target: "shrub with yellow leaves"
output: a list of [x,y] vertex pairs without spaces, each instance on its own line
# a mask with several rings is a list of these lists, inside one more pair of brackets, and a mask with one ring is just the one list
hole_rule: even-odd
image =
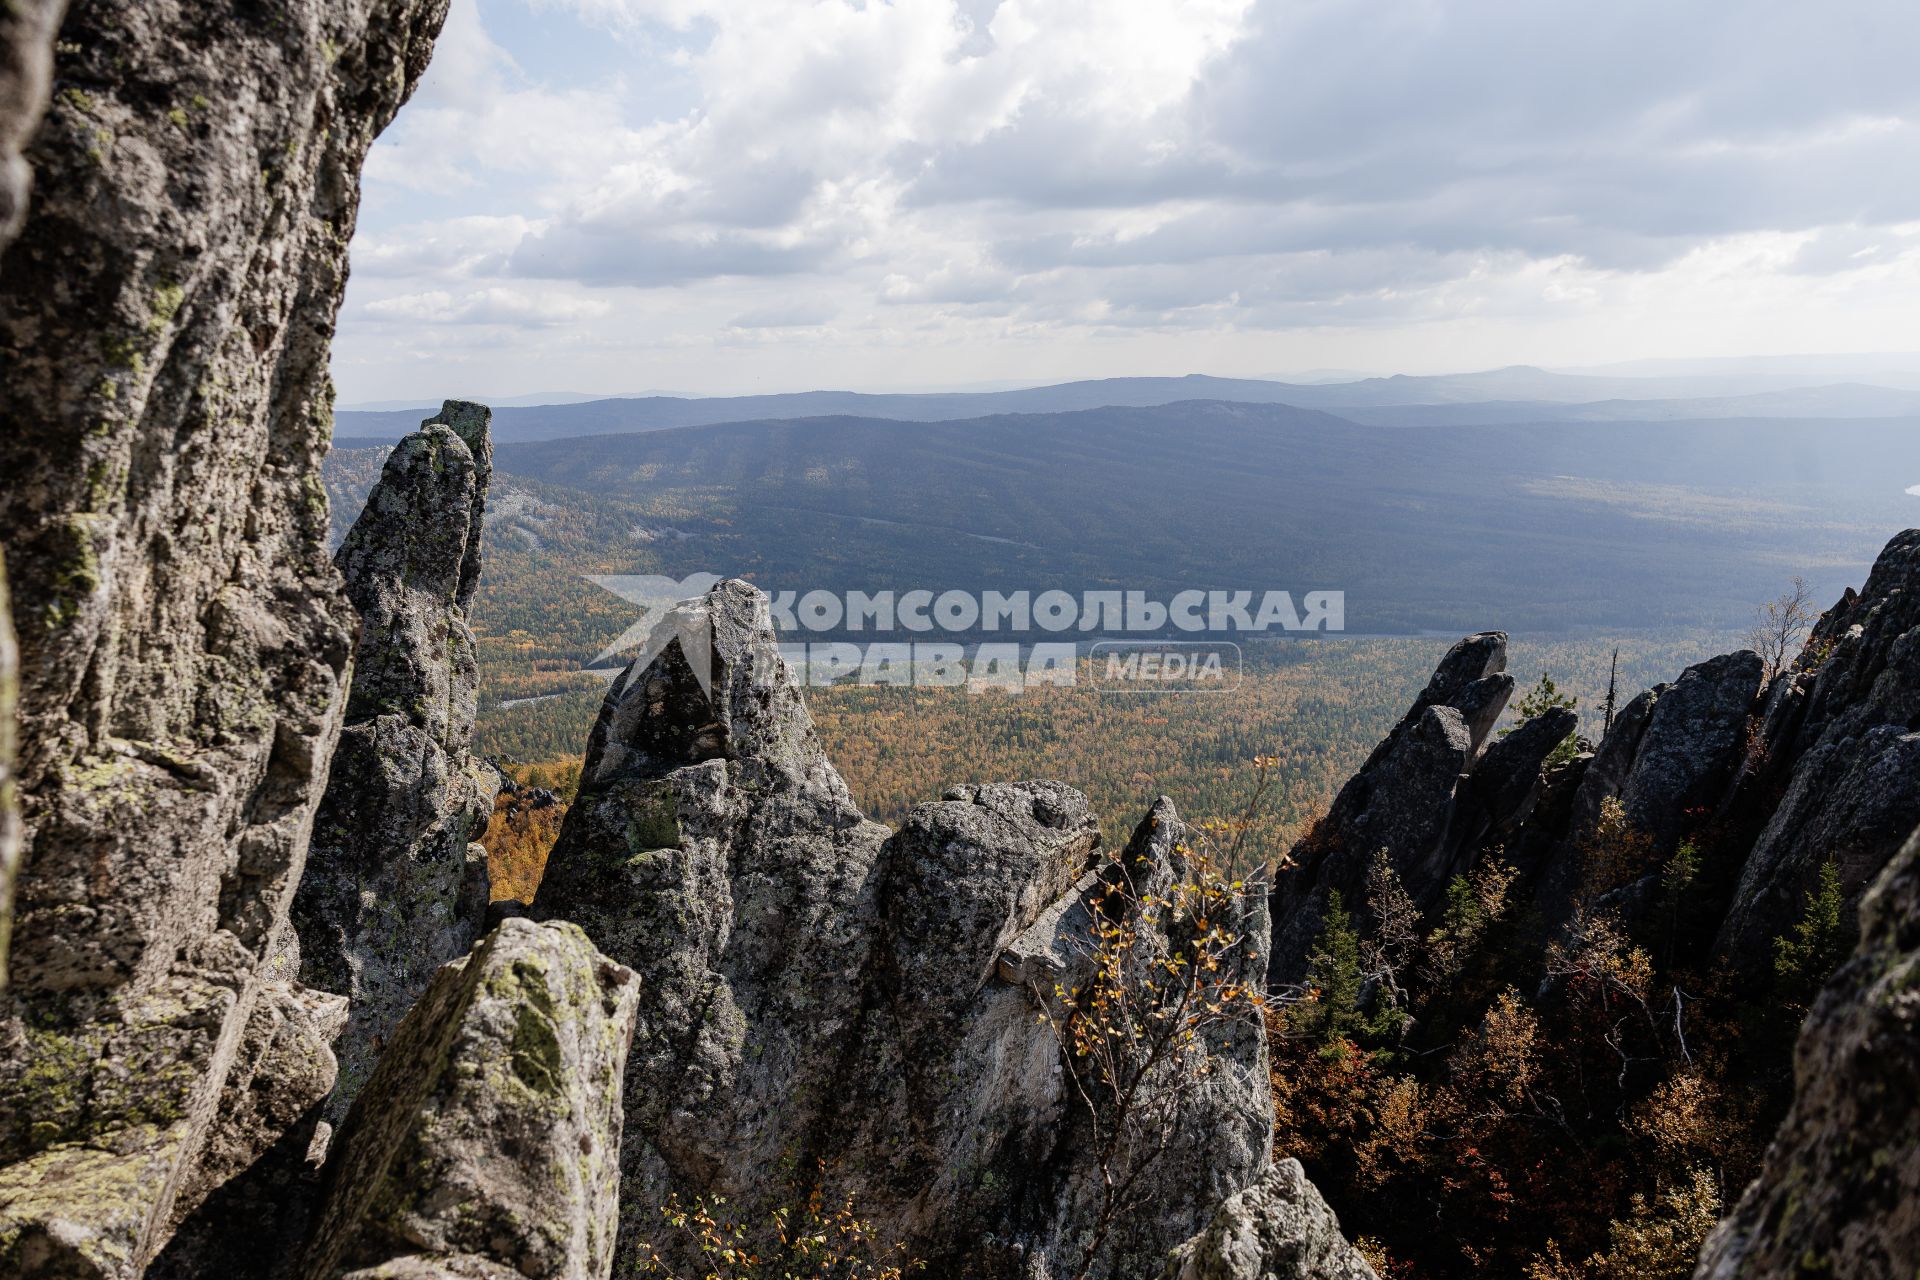
[[898,1280],[925,1267],[921,1261],[904,1259],[904,1245],[880,1246],[870,1223],[859,1216],[851,1195],[838,1203],[825,1203],[815,1193],[797,1214],[785,1207],[773,1209],[762,1223],[737,1217],[724,1196],[698,1197],[688,1204],[673,1195],[660,1209],[662,1227],[680,1236],[700,1261],[697,1275],[683,1275],[669,1266],[662,1251],[643,1242],[637,1275],[662,1280]]
[[1232,871],[1250,858],[1245,841],[1263,797],[1270,762],[1257,759],[1258,780],[1245,818],[1214,833],[1233,837],[1224,849],[1217,849],[1202,831],[1172,850],[1170,883],[1158,891],[1136,882],[1125,863],[1114,863],[1091,904],[1089,934],[1082,940],[1085,979],[1075,987],[1057,983],[1039,1015],[1057,1036],[1071,1085],[1090,1123],[1101,1198],[1075,1278],[1090,1276],[1115,1227],[1142,1203],[1146,1174],[1169,1148],[1196,1096],[1218,1069],[1223,1051],[1236,1039],[1258,1034],[1265,1002],[1260,986],[1264,974],[1243,927],[1266,890],[1263,877],[1241,878]]

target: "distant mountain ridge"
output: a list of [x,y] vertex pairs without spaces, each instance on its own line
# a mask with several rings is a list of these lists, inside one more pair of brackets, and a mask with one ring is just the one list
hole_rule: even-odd
[[1458,629],[1466,600],[1514,628],[1738,623],[1792,573],[1811,566],[1818,588],[1835,594],[1912,513],[1904,486],[1920,476],[1920,418],[1842,422],[1752,419],[1610,424],[1605,431],[1567,431],[1550,426],[1371,427],[1294,406],[1205,401],[917,424],[845,415],[500,445],[495,460],[504,473],[631,506],[635,523],[665,523],[683,532],[675,541],[603,548],[610,559],[644,554],[650,572],[743,574],[768,587],[978,586],[1081,589],[1273,586],[1348,590],[1348,624],[1359,631]]
[[1920,414],[1920,392],[1850,382],[1719,397],[1637,399],[1619,398],[1582,403],[1559,403],[1541,400],[1344,407],[1340,414],[1357,423],[1384,426],[1495,425],[1499,424],[1651,421],[1750,418],[1830,418],[1853,419],[1890,418]]
[[[544,405],[496,404],[496,439],[506,443],[634,433],[734,422],[841,416],[911,422],[953,421],[1011,413],[1059,413],[1101,408],[1144,408],[1197,400],[1280,405],[1332,411],[1380,425],[1475,425],[1515,421],[1631,420],[1635,403],[1650,405],[1644,419],[1740,417],[1878,417],[1920,412],[1920,392],[1848,384],[1806,386],[1806,377],[1705,376],[1625,377],[1561,374],[1524,365],[1480,373],[1432,376],[1397,375],[1342,383],[1296,383],[1205,376],[1117,378],[1071,382],[1011,391],[879,394],[837,391],[703,398],[661,396],[623,397]],[[335,414],[338,435],[394,441],[418,427],[420,411],[403,409],[380,412],[341,410]],[[1444,411],[1424,415],[1411,407],[1444,406]]]

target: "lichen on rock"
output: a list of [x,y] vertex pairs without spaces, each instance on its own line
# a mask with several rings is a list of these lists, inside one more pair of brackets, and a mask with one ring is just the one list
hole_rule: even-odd
[[[352,619],[325,551],[326,509],[311,502],[331,425],[326,352],[341,294],[365,151],[417,82],[445,13],[445,0],[294,0],[274,5],[92,0],[67,12],[51,50],[60,93],[29,103],[0,67],[0,158],[22,136],[20,111],[47,110],[25,153],[35,183],[27,217],[0,257],[0,471],[0,509],[19,647],[20,793],[24,829],[0,1066],[0,1185],[41,1190],[0,1196],[0,1243],[13,1274],[138,1275],[205,1180],[196,1172],[279,944],[342,705]],[[6,37],[55,5],[9,5]],[[42,1193],[68,1175],[76,1193],[55,1208]]]
[[346,718],[315,823],[305,873],[292,906],[302,982],[349,998],[347,1025],[335,1047],[342,1073],[325,1113],[333,1124],[342,1120],[388,1036],[440,966],[465,954],[484,927],[488,891],[485,855],[471,840],[483,832],[498,788],[498,774],[467,749],[479,696],[475,643],[465,615],[481,572],[480,524],[491,467],[490,413],[483,405],[448,400],[442,410],[396,446],[336,557],[361,624]]
[[12,923],[13,890],[20,854],[20,833],[17,789],[14,771],[17,742],[18,659],[11,621],[4,554],[0,552],[0,998],[5,996],[8,983],[8,957]]
[[622,1119],[621,1084],[640,991],[638,976],[599,953],[576,926],[505,920],[464,958],[444,966],[397,1030],[337,1139],[328,1197],[299,1273],[303,1280],[334,1280],[338,1277],[518,1276],[546,1280],[601,1280],[613,1261]]
[[1260,1181],[1224,1201],[1204,1230],[1177,1249],[1167,1272],[1168,1280],[1375,1280],[1375,1271],[1342,1235],[1338,1219],[1294,1159],[1277,1161]]
[[11,241],[25,217],[31,184],[31,167],[22,154],[47,105],[55,36],[66,7],[66,0],[10,0],[0,7],[0,251]]

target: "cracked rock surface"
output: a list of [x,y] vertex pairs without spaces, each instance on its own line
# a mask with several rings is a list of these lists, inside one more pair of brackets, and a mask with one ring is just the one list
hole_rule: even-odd
[[472,840],[484,832],[498,788],[498,773],[468,751],[479,687],[474,640],[465,615],[481,572],[481,520],[491,468],[490,415],[484,406],[449,400],[441,412],[396,446],[336,557],[362,625],[342,733],[314,827],[306,868],[292,907],[302,982],[349,999],[346,1027],[334,1047],[342,1070],[324,1114],[337,1126],[394,1028],[440,966],[466,954],[483,929],[489,895],[485,854]]
[[304,1280],[386,1277],[520,1276],[535,1280],[599,1280],[610,1273],[617,1221],[622,1071],[634,1026],[640,986],[636,974],[601,955],[576,926],[506,919],[466,956],[443,967],[398,1029],[342,1129],[326,1202],[300,1272]]
[[[896,834],[865,819],[826,757],[776,647],[765,597],[746,584],[727,581],[665,617],[651,653],[614,682],[593,732],[581,785],[533,907],[536,916],[576,920],[605,952],[641,975],[638,1023],[627,1075],[620,1265],[650,1242],[681,1266],[672,1234],[660,1232],[662,1205],[719,1195],[751,1224],[818,1191],[833,1205],[849,1197],[877,1240],[925,1263],[928,1276],[1054,1280],[1078,1269],[1098,1198],[1085,1115],[1071,1087],[1036,984],[1084,966],[1091,897],[1117,868],[1163,886],[1182,869],[1183,844],[1197,838],[1162,800],[1118,860],[1098,852],[1097,825],[1078,791],[1052,782],[959,787],[911,813]],[[1271,1119],[1264,1036],[1251,1022],[1229,1035],[1218,1073],[1191,1099],[1140,1198],[1094,1266],[1100,1277],[1153,1275],[1224,1197],[1257,1180],[1266,1165]],[[1265,947],[1264,898],[1250,907],[1242,966]]]
[[[325,551],[327,512],[318,470],[332,421],[326,364],[367,148],[413,88],[445,14],[445,0],[204,0],[83,0],[64,14],[53,49],[54,92],[24,154],[34,179],[28,214],[0,257],[0,472],[0,511],[19,647],[20,795],[23,824],[7,1006],[0,1024],[0,1273],[28,1276],[137,1276],[240,1135],[215,1136],[215,1118],[268,990],[342,706],[352,617]],[[49,7],[9,5],[0,70],[0,164],[11,200],[18,166],[7,163],[38,76],[18,58],[21,20]]]

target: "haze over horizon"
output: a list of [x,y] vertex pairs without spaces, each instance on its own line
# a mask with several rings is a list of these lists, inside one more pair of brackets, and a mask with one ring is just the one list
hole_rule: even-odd
[[1420,374],[1525,364],[1565,368],[1662,357],[1882,350],[1910,345],[1920,284],[1920,87],[1906,62],[1920,35],[1920,8],[1873,0],[1837,12],[1770,0],[1729,10],[1629,2],[1580,12],[1507,0],[1451,4],[1166,0],[458,0],[423,88],[373,152],[334,364],[343,402],[559,387],[601,394],[657,387],[730,394],[822,387],[893,390],[1195,371],[1246,378],[1322,368]]
[[[1724,383],[1723,391],[1750,385],[1755,390],[1787,385],[1819,386],[1872,385],[1920,391],[1920,353],[1891,352],[1734,356],[1702,359],[1662,358],[1602,365],[1549,368],[1517,364],[1494,369],[1453,369],[1414,374],[1404,372],[1318,369],[1247,376],[1244,380],[1317,387],[1418,378],[1438,380],[1523,372],[1615,380],[1606,392],[1616,398],[1622,381],[1647,383],[1644,399],[1662,398],[1664,385],[1680,378],[1697,380]],[[721,399],[742,395],[801,395],[824,392],[864,395],[978,395],[1121,379],[1173,381],[1237,376],[1195,371],[1159,374],[1134,372],[1085,378],[1056,377],[921,384],[803,385],[763,387],[745,393],[720,387],[514,390],[491,391],[449,381],[421,394],[364,401],[339,400],[335,408],[347,412],[435,408],[448,398],[480,399],[497,408],[553,406],[603,399]],[[1191,399],[1211,398],[1198,391]]]

